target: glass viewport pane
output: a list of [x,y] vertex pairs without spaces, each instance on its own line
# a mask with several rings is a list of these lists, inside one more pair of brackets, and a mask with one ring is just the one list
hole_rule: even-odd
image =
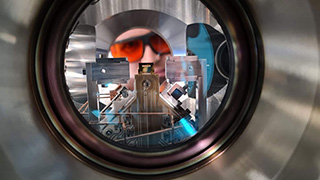
[[[228,51],[224,35],[209,24],[199,23],[193,23],[185,25],[184,40],[167,40],[168,35],[164,35],[149,28],[132,28],[115,37],[110,37],[110,43],[105,54],[101,55],[101,49],[97,48],[96,41],[96,34],[101,34],[99,28],[80,24],[71,35],[66,49],[65,64],[65,74],[71,97],[75,106],[90,126],[112,142],[123,147],[131,147],[139,149],[159,149],[186,141],[198,133],[208,122],[215,123],[213,118],[225,94],[228,83],[230,68]],[[185,48],[183,53],[177,53],[175,43],[183,43]],[[89,55],[94,53],[94,58]]]

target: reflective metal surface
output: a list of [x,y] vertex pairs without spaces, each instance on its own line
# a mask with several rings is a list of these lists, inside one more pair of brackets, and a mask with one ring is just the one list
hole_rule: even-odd
[[[221,30],[215,19],[210,15],[210,11],[199,1],[195,1],[191,0],[182,1],[160,0],[162,1],[154,0],[131,0],[125,1],[110,0],[106,1],[99,1],[88,8],[82,16],[80,17],[79,22],[81,24],[86,24],[96,26],[102,21],[109,18],[112,15],[117,14],[124,11],[140,9],[151,10],[159,11],[167,14],[177,18],[187,24],[198,22],[204,22],[208,24],[215,24],[215,29]],[[172,7],[170,8],[163,8],[165,7]],[[176,10],[178,11],[173,11],[173,9]],[[184,13],[189,12],[191,13]]]
[[28,70],[30,57],[29,51],[30,47],[34,42],[36,37],[31,34],[39,28],[36,26],[38,17],[43,17],[51,2],[38,0],[27,0],[25,1],[1,1],[0,12],[0,51],[1,57],[0,66],[1,70],[0,87],[0,116],[1,121],[0,132],[0,179],[50,179],[54,180],[59,179],[101,179],[110,178],[86,166],[73,157],[58,144],[56,140],[45,127],[42,120],[43,116],[38,111],[36,102],[33,97],[33,86],[30,82],[30,78]]
[[[318,102],[317,96],[320,92],[317,88],[319,81],[319,20],[319,14],[315,15],[314,10],[319,8],[319,3],[303,1],[255,1],[248,1],[261,34],[265,53],[265,77],[261,97],[257,108],[248,126],[241,137],[237,140],[233,146],[218,159],[186,179],[192,179],[192,177],[205,178],[209,176],[213,179],[319,179],[319,141],[310,137],[311,132],[314,137],[319,136],[319,126],[314,123],[319,120],[319,106],[313,102]],[[318,128],[318,132],[313,130]],[[311,160],[306,163],[306,159]]]
[[86,25],[78,25],[74,30],[70,36],[69,41],[68,39],[67,46],[65,56],[65,70],[66,82],[73,100],[79,103],[83,103],[86,102],[87,96],[86,81],[86,77],[84,72],[86,68],[86,63],[91,62],[95,62],[96,54],[96,32],[94,26]]
[[[83,102],[86,92],[84,87],[85,83],[85,78],[81,72],[84,62],[92,58],[92,50],[96,49],[96,57],[99,54],[107,54],[111,43],[122,33],[133,27],[142,27],[150,29],[162,35],[168,42],[172,50],[172,55],[178,56],[185,55],[186,43],[185,32],[187,24],[198,22],[209,24],[222,33],[221,28],[205,6],[201,3],[197,1],[190,1],[180,2],[164,0],[160,2],[155,0],[133,0],[125,1],[110,0],[106,1],[99,1],[90,5],[79,18],[76,29],[71,36],[70,47],[66,52],[66,66],[72,66],[72,68],[67,68],[67,72],[66,76],[68,85],[73,99],[79,102]],[[92,46],[92,37],[97,35],[95,45],[97,46]],[[89,43],[85,47],[77,46],[80,42]],[[184,12],[174,11],[176,8],[185,10]],[[96,30],[91,30],[94,26]],[[87,37],[83,36],[85,32]],[[165,8],[163,7],[173,7],[171,8]],[[119,24],[120,22],[127,22]],[[76,63],[77,60],[81,62]],[[82,64],[81,66],[76,64]]]
[[[248,8],[252,13],[262,37],[265,54],[265,77],[260,101],[248,126],[235,143],[220,157],[208,165],[179,179],[263,179],[319,179],[320,173],[320,144],[319,139],[320,125],[319,56],[320,28],[319,1],[314,0],[304,1],[294,0],[290,1],[278,0],[247,0]],[[44,125],[42,116],[33,95],[34,86],[31,82],[28,70],[30,65],[30,46],[34,45],[34,33],[38,28],[36,19],[44,14],[51,3],[39,0],[29,0],[23,1],[13,0],[11,1],[1,1],[0,12],[0,52],[1,56],[0,67],[1,71],[0,86],[0,117],[1,121],[0,132],[0,179],[113,179],[106,175],[81,163],[60,146]],[[177,0],[176,10],[185,4]],[[96,11],[96,17],[105,17],[102,12]],[[114,6],[120,8],[125,6]]]
[[[118,36],[128,30],[132,29],[132,27],[148,28],[162,35],[166,39],[172,50],[172,55],[185,55],[186,43],[186,37],[185,33],[186,25],[185,23],[173,17],[163,13],[151,10],[132,10],[130,11],[122,12],[121,14],[117,14],[101,22],[96,26],[97,32],[97,48],[100,50],[108,51],[109,47]],[[119,26],[119,22],[125,22],[120,24]]]

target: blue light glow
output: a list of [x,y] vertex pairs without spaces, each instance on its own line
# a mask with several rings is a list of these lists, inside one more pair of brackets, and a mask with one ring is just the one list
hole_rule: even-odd
[[180,122],[186,132],[191,136],[197,133],[197,131],[189,124],[187,119],[183,118],[180,120]]
[[207,61],[207,89],[209,89],[211,85],[212,79],[213,81],[214,65],[214,51],[209,32],[207,30],[204,24],[199,23],[199,31],[198,36],[194,37],[188,37],[187,40],[187,48],[193,52],[197,57],[198,55],[198,59],[206,59]]
[[106,84],[105,83],[105,87],[107,87],[111,84],[113,84],[111,82]]
[[98,110],[94,110],[90,112],[92,113],[92,114],[98,118],[100,117],[100,111]]

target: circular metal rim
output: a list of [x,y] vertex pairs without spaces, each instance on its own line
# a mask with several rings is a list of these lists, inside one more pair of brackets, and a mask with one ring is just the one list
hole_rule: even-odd
[[229,80],[229,78],[225,71],[222,69],[220,69],[219,57],[222,56],[221,51],[225,50],[226,46],[225,48],[226,44],[226,40],[222,42],[217,49],[216,55],[217,54],[215,57],[215,62],[214,60],[216,68],[220,75],[227,80]]
[[[96,137],[82,122],[73,120],[81,118],[72,105],[66,91],[66,86],[61,68],[63,63],[59,61],[63,56],[62,50],[71,29],[78,16],[91,1],[79,1],[76,3],[70,1],[56,2],[56,6],[48,14],[47,20],[42,28],[40,37],[38,43],[35,73],[40,98],[45,109],[48,118],[46,120],[51,131],[56,135],[69,151],[71,151],[79,158],[85,162],[105,172],[112,172],[112,175],[121,177],[125,174],[129,177],[144,177],[157,175],[157,177],[171,177],[189,173],[197,167],[204,165],[217,157],[230,145],[245,126],[251,115],[249,111],[255,108],[254,99],[258,99],[260,94],[258,80],[263,79],[261,71],[263,68],[261,61],[256,60],[258,57],[256,37],[253,32],[252,25],[248,19],[247,15],[243,10],[239,10],[240,4],[229,1],[220,2],[216,0],[203,2],[210,10],[219,14],[218,21],[222,22],[226,21],[225,17],[230,21],[223,27],[230,36],[227,36],[228,41],[232,43],[230,49],[234,50],[236,66],[236,70],[233,75],[234,78],[228,89],[229,99],[225,102],[225,109],[218,113],[217,122],[214,126],[206,126],[201,132],[186,143],[182,144],[181,147],[163,152],[149,153],[142,153],[129,151],[113,146]],[[233,11],[223,11],[224,6],[233,7]],[[87,137],[94,144],[89,145],[86,143]],[[238,111],[234,111],[234,107],[239,107]],[[222,120],[226,121],[230,123],[222,123]],[[238,17],[238,13],[244,13]],[[70,121],[64,121],[67,117]],[[216,129],[217,126],[224,128]],[[236,19],[241,21],[233,20],[231,17]],[[85,136],[80,138],[79,134]],[[100,149],[93,148],[98,146]],[[236,27],[242,27],[240,30]],[[55,19],[51,19],[54,15]],[[249,41],[249,45],[245,43]],[[121,156],[121,160],[117,159]]]

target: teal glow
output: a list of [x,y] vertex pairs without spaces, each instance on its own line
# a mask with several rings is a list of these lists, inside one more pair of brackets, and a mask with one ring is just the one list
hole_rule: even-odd
[[90,112],[92,113],[92,114],[98,118],[100,117],[100,111],[98,110],[94,110]]
[[106,84],[105,83],[105,87],[107,87],[111,84],[113,84],[111,82]]
[[212,81],[213,80],[214,66],[214,51],[210,36],[206,28],[203,24],[199,23],[199,33],[197,37],[191,38],[193,37],[188,37],[187,40],[187,48],[193,52],[197,57],[198,55],[198,59],[206,59],[207,61],[207,89],[209,89]]
[[180,122],[186,132],[191,136],[197,133],[197,131],[189,124],[187,119],[183,118],[180,120]]

